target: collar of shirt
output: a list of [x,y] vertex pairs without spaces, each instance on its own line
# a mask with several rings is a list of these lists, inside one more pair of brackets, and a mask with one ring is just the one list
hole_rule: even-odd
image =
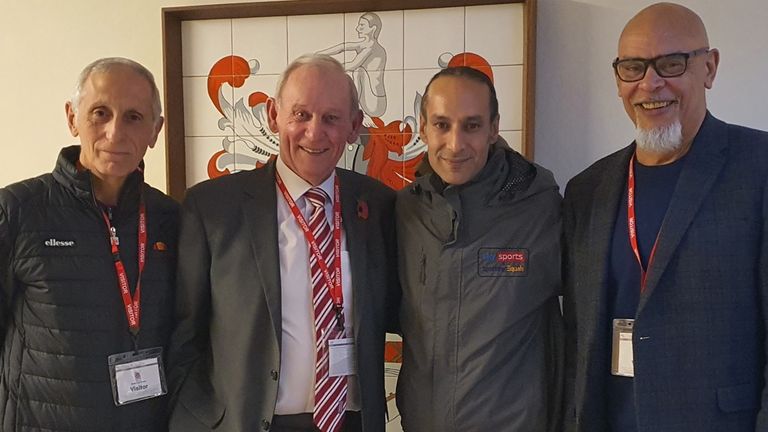
[[[302,198],[306,192],[313,186],[303,179],[289,168],[278,155],[276,163],[276,170],[280,175],[289,193],[294,200],[304,216],[309,217],[306,200]],[[319,186],[326,194],[328,199],[325,204],[326,214],[331,224],[332,218],[332,214],[334,195],[334,182],[336,174],[334,170],[328,178],[322,182]]]

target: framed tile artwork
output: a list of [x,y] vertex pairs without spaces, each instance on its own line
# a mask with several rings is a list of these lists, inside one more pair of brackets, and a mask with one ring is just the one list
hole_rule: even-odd
[[[163,8],[164,69],[168,194],[180,200],[187,188],[201,181],[257,167],[279,152],[279,139],[267,126],[266,100],[274,95],[279,75],[291,61],[305,53],[325,53],[341,61],[357,88],[364,117],[363,128],[357,141],[348,144],[337,165],[375,177],[396,190],[412,182],[417,166],[425,155],[426,143],[419,138],[419,108],[424,89],[431,76],[446,66],[467,65],[481,70],[494,80],[499,100],[500,134],[509,145],[527,157],[533,159],[535,27],[536,0],[300,0]],[[389,415],[388,432],[401,431],[395,400],[395,389],[402,353],[401,341],[397,335],[387,335],[385,354],[385,379]]]
[[163,8],[163,25],[168,194],[180,200],[186,188],[203,180],[257,167],[279,151],[279,140],[266,124],[266,100],[274,94],[279,75],[292,60],[305,53],[327,53],[343,63],[357,88],[365,121],[358,141],[349,144],[337,165],[375,177],[396,190],[412,182],[417,165],[425,155],[426,145],[419,137],[419,107],[424,88],[432,75],[444,67],[463,65],[479,68],[493,79],[499,97],[500,134],[508,144],[529,158],[533,158],[535,27],[535,0],[396,0],[384,1],[337,0],[300,0]]

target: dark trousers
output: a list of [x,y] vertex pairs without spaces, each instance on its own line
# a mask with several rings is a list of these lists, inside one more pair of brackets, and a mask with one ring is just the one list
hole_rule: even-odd
[[[283,415],[275,415],[272,420],[270,432],[317,432],[320,430],[315,427],[312,420],[312,413],[301,413],[303,414]],[[360,412],[356,411],[346,411],[341,430],[343,432],[362,432],[361,416]]]

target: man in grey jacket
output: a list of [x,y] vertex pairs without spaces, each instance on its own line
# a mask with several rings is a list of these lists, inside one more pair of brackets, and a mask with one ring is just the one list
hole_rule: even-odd
[[498,104],[493,83],[484,73],[465,67],[442,69],[428,84],[421,106],[420,135],[428,144],[428,156],[415,182],[399,193],[396,207],[402,289],[401,321],[404,344],[403,363],[397,390],[397,401],[405,431],[462,431],[477,430],[543,432],[556,427],[560,403],[562,360],[562,323],[557,297],[560,285],[560,196],[551,172],[527,161],[499,138]]

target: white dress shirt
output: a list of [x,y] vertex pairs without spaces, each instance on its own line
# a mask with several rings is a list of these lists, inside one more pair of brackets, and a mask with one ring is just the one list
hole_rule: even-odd
[[[314,412],[315,357],[314,314],[312,304],[312,291],[309,262],[309,249],[305,236],[276,184],[278,235],[281,288],[282,332],[281,365],[275,414],[282,415]],[[313,186],[295,174],[278,156],[276,166],[287,190],[307,222],[313,210],[302,195]],[[342,280],[345,329],[347,337],[353,337],[353,291],[351,283],[351,272],[345,234],[342,228]],[[360,410],[357,376],[348,376],[347,410]],[[330,199],[325,204],[326,215],[332,228],[335,172],[320,185]]]

